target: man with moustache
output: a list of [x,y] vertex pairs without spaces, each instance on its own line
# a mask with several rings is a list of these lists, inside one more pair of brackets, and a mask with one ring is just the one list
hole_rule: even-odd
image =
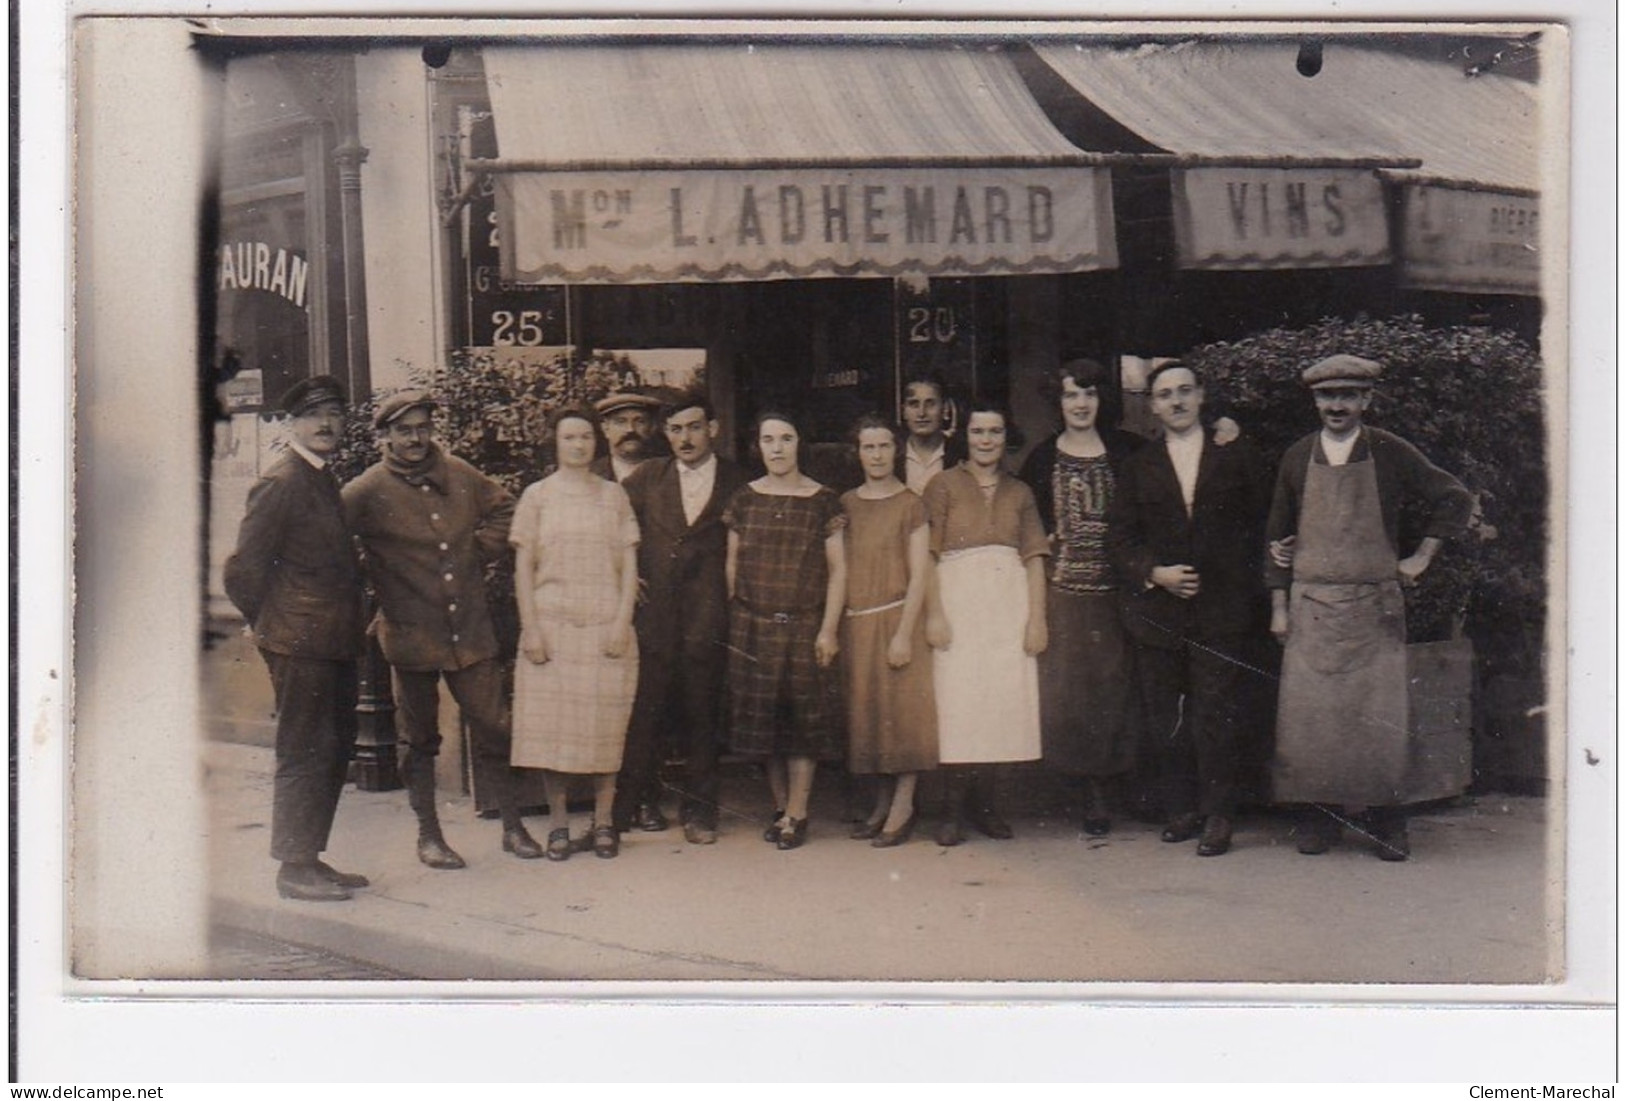
[[341,901],[369,883],[365,876],[338,871],[322,861],[356,737],[356,663],[362,637],[362,584],[336,481],[328,464],[343,438],[346,393],[335,378],[316,375],[293,384],[281,403],[290,418],[289,450],[266,470],[250,491],[235,550],[226,563],[223,580],[227,595],[246,618],[270,673],[276,702],[275,766],[270,854],[281,863],[275,882],[281,897],[303,901]]
[[504,487],[433,442],[435,400],[421,390],[407,390],[382,399],[373,420],[382,440],[383,458],[345,487],[343,498],[351,526],[361,544],[379,608],[375,624],[382,652],[393,668],[397,712],[408,746],[403,766],[410,804],[418,819],[417,857],[431,869],[465,868],[465,860],[445,842],[436,807],[434,764],[440,747],[438,684],[444,679],[468,725],[476,783],[492,793],[502,821],[502,849],[522,859],[539,858],[544,852],[525,829],[516,802],[512,766],[510,716],[504,702],[498,646],[485,591],[484,569],[508,552],[508,533],[516,502]]
[[1140,448],[1122,462],[1116,495],[1107,512],[1106,549],[1120,582],[1125,626],[1136,647],[1137,679],[1146,727],[1168,823],[1161,836],[1165,842],[1178,843],[1200,835],[1198,855],[1215,856],[1229,851],[1238,785],[1240,706],[1247,678],[1255,674],[1254,641],[1261,636],[1267,607],[1262,584],[1263,526],[1268,494],[1258,453],[1244,438],[1220,448],[1199,420],[1204,398],[1202,382],[1192,369],[1173,359],[1154,368],[1148,382],[1152,410],[1164,428],[1164,440]]
[[718,760],[722,738],[720,720],[728,627],[728,604],[725,572],[727,532],[720,518],[728,499],[748,480],[742,469],[713,452],[719,426],[708,398],[696,396],[679,400],[667,409],[663,429],[673,455],[644,461],[624,482],[643,536],[638,548],[639,573],[645,599],[634,615],[640,653],[644,654],[617,792],[615,820],[618,826],[657,832],[668,827],[660,806],[659,768],[669,736],[687,763],[679,814],[688,843],[709,845],[717,840]]
[[651,396],[630,392],[615,392],[596,402],[594,407],[607,443],[607,452],[593,461],[591,469],[602,477],[623,484],[638,466],[653,455],[653,441],[656,434],[656,419],[661,403]]
[[[1279,700],[1273,794],[1280,802],[1306,804],[1299,826],[1297,851],[1310,856],[1324,853],[1336,839],[1346,808],[1363,805],[1380,859],[1406,861],[1410,848],[1402,804],[1409,747],[1404,587],[1416,584],[1445,540],[1466,529],[1474,502],[1466,489],[1402,438],[1362,423],[1383,370],[1377,362],[1341,353],[1320,361],[1304,370],[1323,428],[1299,440],[1282,456],[1267,528],[1271,551],[1266,573],[1272,600],[1271,632],[1285,645]],[[1421,516],[1421,531],[1406,530],[1403,517]],[[1415,544],[1414,552],[1401,558],[1401,548]]]

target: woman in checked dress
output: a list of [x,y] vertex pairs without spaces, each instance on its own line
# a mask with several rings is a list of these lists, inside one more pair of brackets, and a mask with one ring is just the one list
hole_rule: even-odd
[[785,851],[805,842],[810,793],[818,760],[838,760],[845,751],[838,683],[833,665],[838,651],[837,628],[845,593],[844,518],[836,493],[800,471],[800,434],[794,421],[784,413],[768,412],[756,418],[756,440],[767,474],[736,491],[722,517],[729,531],[726,570],[731,603],[728,670],[730,738],[734,751],[766,758],[775,811],[763,838]]
[[[595,422],[585,412],[566,410],[553,418],[558,470],[524,490],[509,535],[516,549],[516,594],[522,631],[515,680],[512,761],[517,766],[542,769],[551,819],[546,856],[559,861],[589,845],[600,858],[616,857],[620,841],[612,823],[613,800],[637,678],[638,653],[631,625],[636,592],[638,527],[624,489],[590,470],[599,438]],[[571,777],[590,774],[595,792],[591,834],[574,843],[570,836],[567,802]]]

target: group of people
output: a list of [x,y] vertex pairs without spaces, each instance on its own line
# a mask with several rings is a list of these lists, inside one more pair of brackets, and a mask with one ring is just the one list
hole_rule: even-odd
[[[465,866],[440,831],[435,798],[439,681],[444,680],[466,720],[477,785],[497,804],[504,850],[520,858],[615,857],[625,832],[669,829],[661,796],[674,789],[684,839],[705,846],[719,837],[718,759],[724,747],[764,762],[774,810],[762,837],[784,851],[806,843],[811,792],[822,762],[875,778],[875,805],[850,834],[880,848],[906,843],[915,828],[920,774],[938,770],[944,799],[935,841],[960,845],[969,826],[995,839],[1014,835],[996,801],[996,765],[1043,759],[1083,779],[1085,832],[1111,831],[1108,781],[1139,767],[1153,778],[1169,843],[1196,839],[1204,857],[1230,849],[1247,693],[1266,626],[1285,645],[1273,780],[1276,800],[1303,805],[1298,850],[1324,853],[1356,808],[1385,860],[1409,856],[1403,813],[1408,745],[1402,592],[1471,513],[1467,491],[1402,439],[1362,424],[1381,366],[1341,354],[1304,371],[1323,425],[1287,452],[1271,488],[1259,454],[1231,423],[1204,424],[1202,379],[1177,360],[1156,367],[1147,388],[1163,436],[1155,444],[1102,422],[1112,380],[1094,360],[1067,361],[1050,380],[1064,427],[1030,452],[1018,476],[1005,469],[1012,421],[996,403],[968,402],[950,434],[948,395],[939,379],[914,380],[904,389],[903,426],[869,415],[850,434],[864,480],[843,495],[807,474],[804,426],[787,410],[759,412],[750,438],[759,478],[715,452],[719,421],[702,395],[666,404],[629,392],[551,418],[557,465],[518,498],[434,442],[432,396],[411,390],[382,399],[374,416],[384,457],[340,490],[328,467],[343,433],[345,394],[332,378],[305,379],[287,392],[291,447],[256,483],[224,581],[270,667],[278,721],[271,849],[284,898],[340,901],[367,882],[321,861],[355,735],[353,663],[362,639],[364,587],[376,603],[369,626],[393,669],[409,801],[418,818],[418,858],[434,869]],[[483,577],[511,546],[520,632],[510,704]],[[515,769],[541,769],[550,818],[540,845],[522,823]],[[568,813],[571,780],[592,777],[591,825],[573,832]],[[1427,534],[1410,554],[1399,553],[1401,505],[1427,514]],[[649,456],[658,429],[671,453]],[[682,759],[681,775],[661,776],[669,758]]]

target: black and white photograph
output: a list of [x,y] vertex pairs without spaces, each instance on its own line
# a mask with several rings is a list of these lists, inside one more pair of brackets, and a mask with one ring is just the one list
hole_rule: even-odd
[[[239,1006],[292,997],[288,1028],[319,1031],[323,1002],[649,1004],[669,1013],[788,1000],[959,1005],[967,1044],[978,1007],[1295,1006],[1288,1035],[1394,1005],[1447,1005],[1484,1019],[1483,1043],[1519,1027],[1489,1007],[1612,1005],[1614,730],[1574,698],[1601,669],[1574,640],[1611,622],[1613,582],[1577,589],[1576,566],[1575,403],[1613,403],[1612,363],[1574,359],[1582,225],[1570,204],[1575,30],[1563,20],[1213,21],[137,17],[81,15],[67,29],[72,126],[70,543],[69,737],[24,713],[15,748],[60,791],[61,896],[23,912],[59,922],[61,951],[14,964],[14,980],[65,997]],[[1238,1077],[1211,1062],[1089,1070],[1052,1037],[1044,1065],[1070,1077]],[[1407,1079],[1477,1074],[1426,1044],[1394,1058]],[[1382,1076],[1349,1053],[1290,1072],[1325,1080]],[[308,1074],[387,1081],[395,1070],[362,1055]],[[424,1050],[454,1080],[484,1072]],[[256,1075],[305,1077],[295,1056]],[[1588,1047],[1575,1076],[1607,1073]]]

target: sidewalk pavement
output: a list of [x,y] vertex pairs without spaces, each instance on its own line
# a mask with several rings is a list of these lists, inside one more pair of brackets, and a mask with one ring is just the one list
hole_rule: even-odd
[[[403,793],[344,792],[327,858],[336,866],[368,874],[373,884],[344,903],[296,903],[278,898],[268,847],[272,754],[261,746],[212,741],[205,746],[214,924],[304,945],[392,972],[427,979],[606,980],[616,983],[698,980],[1006,980],[1084,982],[1538,983],[1561,974],[1559,867],[1548,854],[1547,808],[1542,798],[1483,796],[1413,819],[1411,861],[1382,863],[1358,837],[1317,858],[1296,854],[1284,817],[1242,817],[1230,855],[1198,859],[1193,844],[1164,845],[1153,825],[1120,820],[1107,838],[1088,837],[1061,816],[1015,818],[1016,839],[997,843],[973,833],[965,845],[946,850],[933,843],[929,821],[903,846],[883,851],[847,838],[835,783],[822,784],[805,847],[782,853],[759,839],[769,809],[765,784],[743,770],[725,779],[722,839],[714,846],[688,846],[679,831],[628,834],[614,861],[579,853],[566,862],[522,861],[499,851],[500,825],[477,817],[468,799],[448,800],[442,814],[448,840],[470,863],[465,871],[433,871],[415,860],[415,823]],[[539,840],[547,834],[545,818],[526,823]]]

